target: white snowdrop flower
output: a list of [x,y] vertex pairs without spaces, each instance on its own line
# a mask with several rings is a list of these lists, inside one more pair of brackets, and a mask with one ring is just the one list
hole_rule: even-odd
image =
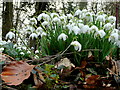
[[104,31],[105,30],[99,30],[98,33],[99,34],[102,39],[106,34]]
[[35,31],[35,28],[32,26],[28,25],[26,30],[27,30],[28,33],[30,31],[31,32]]
[[46,21],[45,21],[41,23],[43,24],[41,25],[45,26],[48,26],[50,24]]
[[116,19],[116,17],[114,16],[110,16],[109,15],[108,20],[110,23],[115,23]]
[[80,27],[79,29],[78,26],[74,26],[73,25],[72,30],[75,34],[76,35],[81,33]]
[[39,56],[37,55],[34,56],[35,59],[39,59]]
[[83,23],[83,20],[78,20],[78,23]]
[[59,17],[62,22],[65,23],[66,23],[67,19],[67,16],[63,15]]
[[17,48],[16,46],[16,49],[21,50],[22,47],[18,46]]
[[87,33],[90,29],[88,25],[84,25],[81,29],[82,34],[83,33]]
[[118,33],[120,31],[117,29],[113,29],[111,33]]
[[30,22],[31,21],[26,18],[23,23],[25,24],[29,24]]
[[37,18],[39,22],[43,17],[44,15],[45,17],[45,13],[41,13]]
[[84,25],[85,24],[79,23],[78,22],[78,27],[81,29]]
[[75,50],[80,51],[81,51],[82,47],[82,46],[78,41],[75,41],[71,42],[71,45],[73,45]]
[[58,17],[60,16],[56,13],[51,13],[50,15],[52,18],[57,17]]
[[6,41],[9,43],[11,43],[11,40]]
[[22,49],[27,50],[27,47],[23,46]]
[[62,33],[61,33],[58,37],[58,41],[62,39],[64,42],[68,37],[66,34]]
[[2,41],[1,39],[0,44],[0,45],[4,45],[8,43],[6,41]]
[[33,24],[37,24],[37,20],[35,18],[31,18],[30,20],[30,24],[35,25]]
[[118,40],[117,42],[116,40],[116,44],[120,49],[120,40]]
[[74,18],[73,17],[73,15],[71,14],[67,14],[67,18],[70,19]]
[[20,52],[21,55],[25,55],[25,53],[24,52]]
[[98,27],[94,25],[90,28],[90,30],[93,34],[93,32],[98,32]]
[[15,44],[14,43],[13,48],[16,48],[17,46],[17,44]]
[[118,41],[119,36],[118,33],[112,33],[109,38],[109,41],[116,42],[114,41]]
[[52,21],[58,23],[60,23],[60,19],[57,17],[55,17],[55,19],[54,17]]
[[33,39],[38,37],[39,36],[35,33],[33,33],[28,37]]
[[34,50],[34,47],[31,47],[32,50]]
[[74,16],[81,15],[82,11],[78,9],[75,13]]
[[41,37],[48,35],[44,32],[42,32]]
[[36,49],[35,54],[39,53],[38,49],[37,51]]
[[108,23],[104,25],[104,29],[106,30],[110,30],[112,27],[111,23]]
[[98,15],[96,19],[96,20],[101,22],[105,22],[105,17],[102,15]]
[[6,39],[11,39],[15,38],[15,34],[14,33],[10,31],[10,33],[9,31],[6,35]]
[[27,50],[27,54],[30,54],[32,52],[28,51]]
[[36,30],[39,36],[41,33],[42,35],[43,29],[42,27],[38,27]]
[[1,54],[4,50],[4,48],[0,48],[0,52]]
[[90,22],[94,22],[93,21],[92,13],[89,12],[88,11],[85,15],[86,20]]

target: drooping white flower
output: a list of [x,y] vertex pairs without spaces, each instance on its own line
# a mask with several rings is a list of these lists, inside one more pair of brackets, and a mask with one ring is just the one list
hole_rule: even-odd
[[62,33],[61,33],[58,37],[58,41],[62,39],[64,42],[68,37],[66,34]]
[[41,35],[43,31],[43,28],[42,27],[38,27],[36,30],[39,36],[40,35]]
[[20,52],[21,55],[25,55],[25,53],[24,52]]
[[44,32],[42,32],[41,37],[48,35]]
[[60,23],[61,20],[57,17],[55,17],[55,19],[54,17],[52,21],[58,23]]
[[37,51],[36,49],[35,54],[39,53],[38,49]]
[[15,34],[14,33],[10,31],[10,33],[9,31],[6,35],[6,39],[11,39],[15,38]]
[[35,28],[32,26],[28,25],[26,29],[27,30],[27,34],[28,33],[35,31]]
[[102,39],[106,34],[104,30],[99,30],[98,33],[99,34]]
[[96,19],[96,20],[101,22],[105,22],[105,17],[102,15],[98,15]]
[[112,27],[111,23],[108,23],[104,25],[104,29],[106,30],[110,30]]
[[111,33],[118,33],[120,31],[117,29],[113,29]]
[[45,21],[41,23],[43,24],[41,25],[45,26],[48,26],[50,24],[46,21]]
[[73,25],[72,30],[75,34],[76,35],[81,33],[81,31],[79,27],[78,26],[74,26]]
[[49,21],[50,20],[50,16],[48,14],[42,13],[37,17],[38,21],[40,21],[42,19],[46,21]]
[[81,15],[82,11],[78,9],[75,13],[74,16]]
[[119,36],[118,33],[112,33],[109,38],[109,41],[116,42],[114,41],[118,41]]
[[81,29],[82,34],[83,33],[87,33],[90,29],[88,25],[84,25]]
[[0,48],[0,52],[1,54],[4,50],[4,48]]
[[67,14],[67,18],[70,19],[74,18],[73,17],[73,15],[71,14]]
[[84,25],[85,24],[79,23],[78,22],[78,27],[81,29]]
[[93,22],[93,20],[92,13],[88,12],[85,14],[85,19],[89,22]]
[[29,54],[32,52],[28,51],[26,52]]
[[0,45],[4,45],[8,43],[5,41],[0,40]]
[[27,47],[23,46],[22,49],[27,50]]
[[110,16],[109,15],[108,20],[110,23],[115,23],[116,19],[116,17],[114,16]]
[[73,41],[72,43],[71,41],[71,45],[73,45],[75,50],[77,51],[81,51],[82,47],[82,45],[77,41]]
[[38,37],[39,36],[35,33],[33,33],[28,37],[33,39]]
[[35,18],[31,18],[30,20],[30,24],[35,25],[33,24],[37,24],[37,20]]
[[60,16],[56,13],[51,13],[50,15],[52,18],[57,17],[58,17]]
[[98,27],[94,25],[90,28],[90,30],[93,34],[93,32],[98,32]]
[[118,40],[117,42],[116,40],[116,44],[120,49],[120,40]]
[[35,59],[39,59],[39,56],[37,55],[34,56]]

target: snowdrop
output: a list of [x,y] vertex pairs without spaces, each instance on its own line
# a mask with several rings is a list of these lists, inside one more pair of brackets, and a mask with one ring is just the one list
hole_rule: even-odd
[[58,17],[60,16],[56,13],[51,13],[50,15],[52,18],[57,17]]
[[72,30],[75,34],[76,35],[81,33],[80,27],[79,29],[78,26],[74,26],[73,25]]
[[94,24],[90,29],[90,30],[93,34],[93,32],[98,32],[98,26],[97,28]]
[[58,36],[58,41],[62,39],[63,39],[64,42],[68,37],[66,34],[62,33]]
[[37,20],[35,18],[31,18],[30,20],[30,24],[35,25],[33,24],[37,24]]
[[85,15],[86,20],[89,22],[93,22],[93,20],[92,13],[89,12],[88,11]]
[[35,54],[39,53],[38,49],[37,51],[36,49]]
[[118,41],[118,37],[119,37],[118,33],[112,33],[109,38],[109,41],[116,42],[114,41]]
[[35,33],[33,33],[28,37],[33,39],[38,37],[39,36]]
[[104,29],[106,30],[110,30],[112,27],[111,23],[108,23],[104,25]]
[[116,19],[116,17],[114,16],[110,16],[109,15],[108,20],[110,23],[115,23]]
[[71,45],[73,45],[75,50],[77,51],[81,51],[82,47],[82,45],[77,41],[73,41],[72,43],[71,41]]
[[0,52],[1,54],[4,50],[4,48],[0,48]]
[[28,51],[27,50],[27,54],[30,54],[32,52]]
[[23,46],[22,49],[27,50],[27,47]]
[[39,56],[37,55],[34,56],[35,59],[39,59]]
[[20,52],[21,55],[25,55],[25,53],[24,52]]
[[105,22],[105,17],[102,15],[98,15],[96,19],[96,20],[101,22]]
[[99,30],[98,33],[99,34],[102,39],[106,34],[104,31],[105,30]]
[[79,23],[78,22],[78,27],[81,29],[84,25],[85,24]]
[[42,24],[42,26],[48,26],[50,24],[46,21],[45,20]]
[[90,29],[88,25],[84,25],[81,29],[82,34],[83,33],[87,33]]
[[10,31],[10,33],[9,31],[6,35],[6,39],[11,39],[15,38],[15,34],[14,33]]
[[43,31],[42,27],[38,27],[36,30],[37,34],[40,35],[41,35]]
[[49,21],[50,20],[50,16],[44,13],[40,14],[37,18],[39,22],[41,19],[42,19],[46,21]]
[[6,41],[2,41],[1,39],[0,44],[0,45],[4,45],[8,43]]
[[75,13],[74,16],[76,16],[81,15],[82,11],[78,9]]
[[118,40],[117,42],[116,40],[116,44],[120,49],[120,40]]
[[48,35],[44,32],[42,32],[41,37]]
[[70,19],[74,18],[73,17],[73,15],[71,14],[67,14],[67,18]]
[[60,23],[60,19],[57,17],[55,17],[55,19],[54,17],[52,21],[58,23]]

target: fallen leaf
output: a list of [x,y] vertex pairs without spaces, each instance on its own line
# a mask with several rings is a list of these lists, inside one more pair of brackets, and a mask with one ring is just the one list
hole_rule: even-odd
[[4,82],[8,85],[18,85],[22,83],[25,79],[29,78],[30,74],[30,73],[35,66],[36,65],[30,65],[27,63],[23,61],[12,61],[12,62],[3,68],[3,72],[1,73],[1,77],[3,81],[6,81]]

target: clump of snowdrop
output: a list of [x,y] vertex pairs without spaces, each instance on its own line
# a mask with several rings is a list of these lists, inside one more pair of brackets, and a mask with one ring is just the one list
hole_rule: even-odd
[[6,39],[11,39],[15,38],[15,34],[14,33],[10,31],[10,33],[9,31],[6,35]]
[[73,45],[75,50],[77,51],[81,51],[82,47],[82,45],[77,41],[73,41],[72,43],[71,41],[71,45]]
[[62,33],[61,33],[58,37],[58,41],[62,39],[64,42],[68,37],[66,34]]

